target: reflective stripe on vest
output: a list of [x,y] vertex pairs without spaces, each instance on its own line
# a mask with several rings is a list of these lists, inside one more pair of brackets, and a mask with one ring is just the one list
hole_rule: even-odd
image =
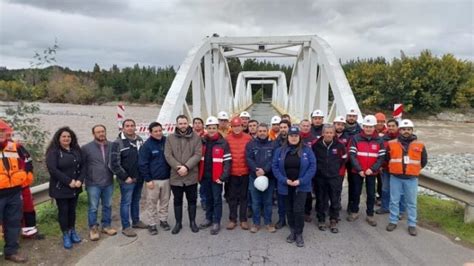
[[[419,176],[421,169],[421,161],[422,151],[424,147],[422,143],[418,141],[414,141],[409,144],[408,149],[405,155],[404,154],[404,150],[402,145],[397,139],[387,142],[390,148],[390,152],[389,171],[392,174],[396,174],[401,175],[403,174],[413,176]],[[409,157],[404,159],[404,155]]]
[[11,187],[21,186],[24,184],[27,178],[27,172],[20,168],[19,161],[20,157],[17,150],[17,143],[9,141],[5,147],[1,152],[0,167],[0,189],[13,188]]

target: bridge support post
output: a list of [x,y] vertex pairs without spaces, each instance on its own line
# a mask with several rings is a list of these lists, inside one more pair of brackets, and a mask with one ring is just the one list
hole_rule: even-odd
[[470,205],[467,202],[465,205],[464,219],[464,223],[474,223],[474,206]]

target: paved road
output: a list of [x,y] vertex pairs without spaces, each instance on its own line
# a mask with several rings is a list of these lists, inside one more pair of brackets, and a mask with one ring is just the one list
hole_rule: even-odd
[[250,118],[265,123],[270,124],[271,117],[278,114],[274,108],[269,104],[271,103],[261,103],[259,104],[255,104],[251,106],[249,110],[248,110],[252,117]]
[[[404,220],[394,232],[386,232],[387,216],[377,216],[378,226],[374,228],[370,226],[362,219],[352,223],[341,221],[339,234],[333,234],[328,231],[322,232],[317,229],[314,223],[306,224],[304,230],[305,248],[298,248],[293,244],[286,243],[285,239],[288,233],[287,227],[273,234],[262,230],[255,234],[237,228],[232,231],[223,229],[219,235],[212,237],[207,229],[195,234],[190,231],[185,214],[183,229],[178,235],[173,235],[169,232],[160,231],[157,236],[150,236],[146,230],[141,230],[136,238],[132,239],[119,235],[101,240],[99,246],[79,261],[77,265],[233,265],[267,264],[272,265],[345,265],[349,264],[366,265],[459,265],[468,262],[474,262],[474,251],[451,242],[448,238],[425,229],[419,228],[419,236],[413,237],[408,235]],[[224,204],[223,226],[227,222],[228,206]],[[198,221],[202,221],[204,215],[200,209],[198,215]],[[170,213],[170,224],[173,224],[174,216]],[[276,221],[276,208],[274,208],[274,221]],[[348,196],[343,194],[344,199]]]

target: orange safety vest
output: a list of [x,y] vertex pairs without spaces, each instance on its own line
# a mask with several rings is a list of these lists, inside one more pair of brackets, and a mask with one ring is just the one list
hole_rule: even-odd
[[[19,163],[20,157],[17,150],[17,143],[10,141],[8,141],[7,144],[0,154],[0,189],[5,189],[24,185],[28,178],[28,175],[25,170],[21,169]],[[7,165],[4,163],[7,162]]]
[[[424,147],[424,144],[418,141],[413,141],[409,144],[407,154],[404,159],[404,148],[400,142],[396,139],[395,139],[388,142],[389,147],[390,151],[390,160],[388,165],[390,174],[401,175],[403,174],[413,176],[418,176],[422,168],[421,165],[422,152]],[[405,172],[402,170],[405,164]]]

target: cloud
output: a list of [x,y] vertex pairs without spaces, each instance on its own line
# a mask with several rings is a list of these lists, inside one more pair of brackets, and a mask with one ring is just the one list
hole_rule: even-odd
[[253,0],[231,1],[215,0],[203,1],[169,0],[160,2],[115,0],[96,1],[88,0],[77,1],[41,0],[0,0],[0,64],[12,68],[27,67],[34,53],[52,45],[57,37],[60,48],[57,55],[57,63],[75,69],[91,69],[95,63],[107,68],[114,64],[121,66],[129,66],[134,64],[163,66],[180,64],[191,47],[207,36],[217,32],[222,36],[251,36],[317,34],[325,39],[333,48],[337,56],[344,60],[359,57],[370,57],[383,56],[388,58],[399,56],[400,49],[409,55],[415,55],[424,49],[430,49],[436,54],[452,53],[457,57],[474,60],[472,1],[369,1],[323,1]]

